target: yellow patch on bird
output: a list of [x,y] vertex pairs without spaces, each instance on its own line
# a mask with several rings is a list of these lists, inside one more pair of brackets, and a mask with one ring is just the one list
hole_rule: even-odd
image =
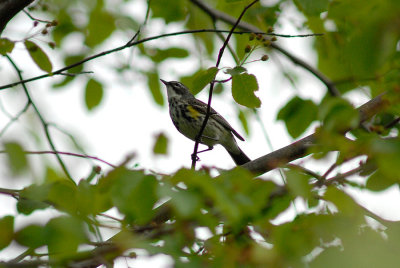
[[202,114],[199,112],[194,108],[190,105],[189,106],[188,104],[187,109],[189,112],[191,117],[196,119]]

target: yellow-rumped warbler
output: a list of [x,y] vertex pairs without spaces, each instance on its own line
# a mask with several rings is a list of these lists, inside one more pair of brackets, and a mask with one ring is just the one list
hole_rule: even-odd
[[[207,110],[207,104],[195,98],[185,85],[176,81],[171,81],[169,82],[159,79],[165,84],[167,88],[170,116],[174,124],[178,131],[191,140],[195,140],[203,123]],[[244,139],[238,132],[234,130],[228,122],[219,114],[215,110],[211,108],[210,115],[200,141],[201,143],[207,145],[211,150],[215,144],[221,144],[227,151],[237,165],[242,165],[250,161],[250,160],[238,146],[233,135],[244,142]]]

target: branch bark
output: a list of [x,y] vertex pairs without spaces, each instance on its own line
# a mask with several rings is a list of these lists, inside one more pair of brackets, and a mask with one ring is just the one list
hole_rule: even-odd
[[[256,174],[260,174],[265,173],[271,170],[283,165],[296,159],[298,159],[308,155],[308,149],[315,145],[315,137],[316,139],[315,133],[308,136],[289,145],[263,156],[256,159],[241,166]],[[391,104],[389,100],[385,97],[385,93],[378,96],[357,108],[360,114],[360,124],[371,118],[371,117],[384,110]]]
[[18,12],[22,10],[31,3],[34,1],[32,0],[0,0],[0,36],[7,24]]

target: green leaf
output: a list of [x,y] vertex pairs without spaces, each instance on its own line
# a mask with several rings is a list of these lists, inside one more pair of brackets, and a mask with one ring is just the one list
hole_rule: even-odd
[[276,119],[284,121],[289,134],[294,138],[299,137],[310,125],[317,117],[318,107],[310,100],[304,100],[296,96],[289,101],[279,112]]
[[14,218],[15,217],[10,216],[6,216],[2,218],[0,218],[0,231],[1,229],[0,236],[0,250],[1,250],[8,246],[11,242],[13,238]]
[[85,104],[89,111],[96,107],[101,103],[103,96],[103,85],[95,79],[91,79],[87,82],[85,90]]
[[5,55],[8,53],[11,53],[13,49],[15,44],[13,42],[6,38],[0,38],[0,54],[4,56]]
[[153,51],[155,52],[152,56],[151,54],[151,58],[154,62],[158,63],[164,61],[165,59],[172,58],[184,58],[189,56],[189,54],[187,50],[182,48],[174,47],[170,47],[172,48],[162,49],[157,49]]
[[249,127],[247,119],[247,115],[242,111],[244,110],[239,110],[239,112],[238,117],[246,134],[248,135],[249,133]]
[[156,136],[156,140],[153,147],[153,152],[154,154],[165,155],[167,154],[168,144],[168,138],[162,133],[161,133]]
[[233,68],[229,68],[224,71],[226,74],[230,74],[231,76],[238,75],[244,73],[248,72],[247,71],[247,69],[245,67],[241,66],[237,66]]
[[319,1],[311,0],[296,0],[294,1],[298,8],[304,12],[307,16],[319,16],[320,13],[327,11],[329,3],[329,0],[317,0]]
[[4,144],[5,151],[7,155],[8,159],[8,164],[10,168],[13,175],[19,175],[26,171],[28,167],[28,163],[25,152],[24,151],[21,145],[15,142],[8,142]]
[[288,188],[290,191],[294,196],[295,197],[300,196],[304,198],[305,199],[311,198],[312,197],[311,192],[312,187],[309,182],[310,178],[310,176],[304,174],[294,170],[290,170],[286,172],[285,173],[287,180],[287,184]]
[[49,184],[43,184],[39,185],[33,184],[23,189],[20,193],[20,198],[17,203],[17,208],[18,212],[27,215],[31,214],[34,211],[38,209],[43,209],[49,207],[49,204],[46,202],[50,186]]
[[194,217],[200,213],[201,205],[201,198],[197,192],[192,190],[185,190],[181,189],[177,190],[173,190],[173,186],[169,184],[164,184],[158,191],[160,198],[171,198],[170,201],[171,205],[182,218],[189,218]]
[[341,133],[353,128],[357,127],[359,123],[359,113],[348,101],[341,98],[328,98],[323,100],[319,107],[319,117],[323,122],[323,127],[328,131],[333,131]]
[[164,19],[166,23],[168,23],[176,21],[181,21],[185,18],[186,12],[186,1],[178,0],[176,0],[172,2],[169,0],[158,0],[156,1],[150,5],[153,15],[153,17],[159,17]]
[[201,91],[204,87],[215,79],[215,77],[219,70],[217,67],[212,67],[206,70],[202,71],[201,71],[195,75],[192,86],[190,89],[191,92],[195,95]]
[[108,38],[116,29],[114,16],[104,8],[103,1],[97,1],[97,5],[90,14],[89,18],[89,22],[86,28],[87,35],[85,41],[85,42],[89,47],[93,47],[100,44]]
[[77,199],[77,188],[73,183],[68,180],[60,180],[50,184],[48,195],[48,201],[59,210],[66,211],[72,213],[76,213],[77,207],[81,204],[78,204]]
[[15,239],[19,244],[33,249],[37,248],[46,244],[45,235],[45,230],[43,226],[32,224],[34,225],[29,225],[18,231],[15,235]]
[[48,246],[49,254],[53,257],[62,259],[63,258],[74,255],[77,251],[79,245],[88,241],[84,227],[83,222],[75,217],[65,216],[59,216],[61,217],[54,218],[49,221],[44,228],[45,235],[44,235],[46,243]]
[[148,81],[148,85],[151,93],[154,100],[158,105],[163,106],[164,104],[164,97],[162,93],[161,94],[160,82],[159,77],[157,72],[148,72],[147,75]]
[[155,190],[156,192],[157,181],[154,176],[146,175],[139,171],[132,171],[124,169],[119,171],[111,189],[112,201],[121,213],[125,215],[128,222],[133,221],[137,222],[139,224],[146,224],[154,215],[153,208],[157,200]]
[[52,65],[48,57],[44,51],[37,45],[34,42],[27,40],[24,43],[24,44],[29,54],[38,67],[44,71],[51,73],[52,69]]
[[257,108],[261,106],[261,100],[253,93],[259,89],[256,77],[251,74],[244,73],[237,75],[232,76],[232,94],[234,99],[237,103],[250,108]]

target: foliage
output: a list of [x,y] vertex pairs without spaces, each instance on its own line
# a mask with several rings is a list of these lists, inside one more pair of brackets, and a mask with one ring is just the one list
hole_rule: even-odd
[[[192,170],[181,168],[170,174],[130,166],[130,156],[118,167],[84,153],[77,154],[56,151],[56,140],[48,129],[52,124],[43,117],[37,103],[30,97],[30,82],[3,86],[0,95],[13,86],[27,98],[26,105],[1,130],[4,176],[29,178],[29,184],[18,190],[1,188],[0,193],[17,201],[15,215],[3,215],[0,219],[0,250],[18,246],[22,254],[0,261],[0,266],[58,267],[109,266],[121,257],[127,260],[138,258],[143,250],[151,256],[161,253],[171,257],[177,267],[398,267],[400,224],[386,220],[362,207],[347,190],[353,188],[375,193],[399,186],[400,145],[399,134],[400,29],[398,17],[400,6],[398,0],[336,1],[285,0],[259,3],[247,10],[235,31],[244,31],[233,34],[224,55],[216,56],[233,24],[250,1],[240,0],[204,1],[196,0],[64,1],[35,1],[26,11],[38,32],[20,41],[4,36],[0,40],[0,53],[12,65],[22,81],[25,67],[16,65],[13,59],[16,53],[26,53],[44,74],[32,80],[63,74],[63,80],[52,85],[54,89],[62,90],[75,83],[84,90],[83,98],[88,112],[101,110],[105,91],[104,81],[110,77],[100,77],[95,73],[98,57],[114,55],[124,49],[135,49],[142,64],[133,65],[131,61],[117,56],[111,72],[122,82],[127,72],[134,72],[146,79],[150,96],[158,107],[167,106],[159,80],[165,72],[164,66],[195,56],[192,73],[175,78],[187,84],[195,95],[215,83],[213,97],[228,98],[235,101],[238,107],[238,118],[247,134],[252,134],[253,109],[262,107],[268,102],[255,94],[261,86],[256,75],[248,73],[247,66],[254,61],[268,60],[267,54],[260,57],[257,52],[281,54],[322,82],[320,90],[327,93],[319,100],[305,98],[299,89],[276,113],[292,138],[301,137],[312,125],[317,126],[312,143],[289,155],[263,162],[264,167],[281,168],[284,185],[276,183],[276,175],[257,177],[248,166],[225,170],[208,167]],[[307,37],[313,39],[318,68],[313,67],[280,46],[274,31],[282,23],[280,15],[294,9],[303,20],[300,31],[324,35]],[[50,151],[29,151],[22,134],[10,140],[4,138],[7,128],[29,110],[38,119],[28,131],[34,132],[34,142],[42,149],[45,140],[50,145]],[[95,160],[112,166],[105,171],[95,165],[91,174],[77,174],[79,167],[65,165],[62,154],[80,157],[78,161]],[[46,173],[41,179],[36,175],[26,154],[55,154],[58,163],[39,161]],[[373,98],[382,93],[380,109],[354,109],[352,96],[364,95]],[[138,30],[154,22],[169,30],[209,30],[197,33],[177,33],[157,36],[154,29]],[[160,132],[151,149],[154,155],[168,155],[168,137]],[[310,153],[320,168],[312,171],[303,165],[284,164]],[[129,5],[135,6],[140,3],[150,5],[141,18],[130,13]],[[18,224],[22,216],[30,216],[45,212],[50,215],[24,225]],[[114,36],[126,37],[126,45],[109,48]],[[187,40],[182,46],[170,45],[166,40],[176,38],[183,34]],[[216,68],[215,62],[229,57],[235,63]],[[93,63],[94,75],[86,76],[88,62]],[[66,68],[56,70],[58,58]],[[337,152],[335,162],[327,153]],[[350,161],[357,162],[354,169],[347,165]],[[37,126],[43,127],[44,135],[40,134]],[[67,132],[79,149],[79,143]],[[70,50],[71,45],[79,46],[77,50]],[[293,147],[304,145],[299,140]],[[288,216],[289,212],[297,212],[294,217]],[[341,167],[348,172],[339,173]],[[162,42],[149,42],[158,39]]]

